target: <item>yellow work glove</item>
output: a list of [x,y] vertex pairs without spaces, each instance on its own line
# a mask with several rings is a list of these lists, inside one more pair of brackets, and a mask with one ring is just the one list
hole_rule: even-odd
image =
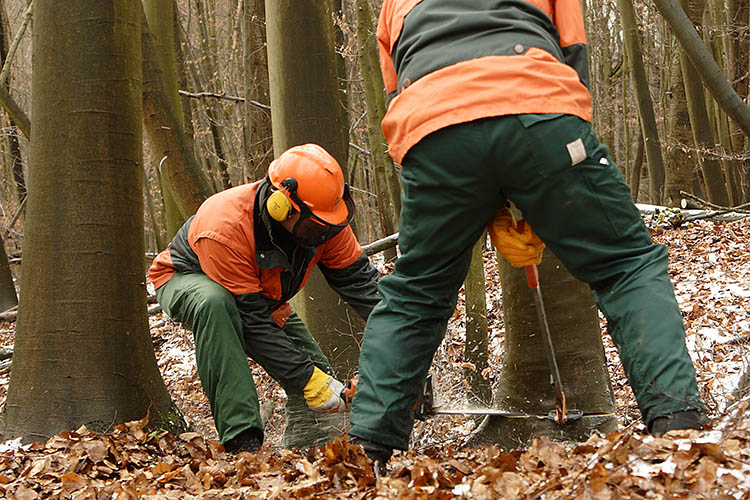
[[533,231],[529,224],[523,223],[519,232],[511,213],[506,207],[497,211],[487,226],[493,245],[509,263],[515,267],[523,267],[534,264],[539,264],[542,259],[542,255],[545,245]]
[[316,367],[311,377],[303,389],[303,394],[309,408],[314,411],[324,413],[336,413],[345,411],[346,405],[340,395],[344,387],[342,383]]

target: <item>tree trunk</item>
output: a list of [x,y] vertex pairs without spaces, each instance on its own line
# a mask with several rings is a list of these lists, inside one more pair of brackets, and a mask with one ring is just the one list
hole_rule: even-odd
[[[750,85],[750,45],[748,41],[747,26],[750,26],[750,0],[730,0],[728,12],[729,21],[732,32],[730,48],[730,72],[734,90],[743,101],[747,104]],[[730,124],[732,147],[733,152],[738,156],[747,158],[750,154],[750,147],[748,139],[734,120]],[[750,201],[750,159],[738,160],[738,167],[744,183],[741,187],[743,203]]]
[[649,190],[652,203],[660,205],[665,181],[665,173],[657,125],[646,72],[644,68],[640,42],[632,0],[618,0],[621,16],[627,60],[630,64],[634,82],[634,87],[639,115],[644,139],[650,179]]
[[[677,37],[682,47],[707,87],[728,115],[735,120],[746,136],[750,137],[750,108],[734,91],[698,35],[693,25],[695,19],[685,14],[685,12],[675,0],[653,0],[656,6],[665,18]],[[705,5],[705,0],[700,0],[701,4]]]
[[165,204],[169,201],[167,197],[171,194],[184,220],[193,215],[202,202],[214,192],[195,158],[191,144],[182,132],[181,115],[172,104],[176,99],[168,94],[164,76],[159,63],[156,46],[144,13],[143,20],[143,118],[151,146],[151,151],[159,165],[162,178],[162,188],[166,187]]
[[181,423],[159,373],[148,329],[143,278],[143,239],[141,99],[140,30],[142,13],[140,3],[124,0],[82,0],[75,2],[34,0],[32,115],[37,124],[33,130],[22,282],[23,293],[19,309],[14,355],[6,406],[4,439],[43,440],[60,431],[85,425],[100,432],[117,423],[141,418],[150,411],[152,422]]
[[[25,177],[23,169],[23,163],[18,136],[17,126],[10,115],[9,118],[11,128],[6,131],[9,141],[9,153],[11,160],[11,165],[13,178],[16,189],[16,193],[19,203],[22,203],[27,194]],[[5,6],[4,0],[0,0],[0,66],[4,66],[8,55],[8,51],[10,43],[10,31]],[[4,86],[6,91],[10,92],[10,72],[6,78]]]
[[0,238],[0,312],[8,310],[18,305],[18,299],[6,251],[2,240]]
[[[380,126],[383,116],[379,114],[376,94],[381,93],[384,86],[377,61],[377,52],[375,40],[375,35],[372,31],[373,26],[371,10],[367,0],[357,0],[357,34],[360,50],[360,64],[367,110],[367,127],[370,150],[370,156],[375,174],[375,187],[377,198],[381,233],[378,237],[384,237],[394,233],[396,229],[394,225],[393,197],[387,179],[387,170],[393,170],[393,162],[387,152],[386,141]],[[396,258],[396,251],[395,247],[384,252],[384,257],[388,262]]]
[[[539,269],[541,287],[555,351],[567,400],[567,408],[582,410],[585,414],[580,420],[559,425],[547,419],[487,417],[468,443],[473,446],[486,443],[497,443],[501,448],[510,449],[526,446],[537,436],[543,435],[560,440],[584,441],[596,430],[606,433],[617,428],[614,399],[603,349],[597,312],[589,286],[573,278],[558,259],[547,249]],[[500,383],[496,391],[493,406],[503,410],[544,416],[555,407],[555,398],[532,294],[528,287],[524,270],[514,268],[498,254],[503,301],[503,311],[506,330]]]
[[245,50],[244,62],[245,68],[243,81],[245,92],[243,133],[244,147],[244,152],[247,163],[246,175],[251,180],[257,180],[263,178],[273,157],[273,145],[271,127],[271,113],[252,104],[252,100],[266,104],[270,102],[269,89],[268,60],[266,46],[265,21],[265,9],[264,0],[245,0],[243,4],[243,22]]
[[637,148],[636,149],[636,154],[632,171],[632,175],[630,184],[631,188],[631,195],[635,203],[638,202],[643,161],[645,155],[644,152],[645,148],[642,134],[639,129]]
[[[198,21],[202,34],[200,38],[201,49],[203,53],[201,58],[204,75],[208,75],[206,79],[211,87],[215,87],[210,80],[219,75],[215,59],[217,52],[215,40],[215,36],[209,32],[209,28],[212,24],[203,2],[198,0],[194,4],[198,14]],[[222,135],[219,125],[218,113],[214,106],[220,106],[220,102],[212,100],[204,103],[204,111],[207,116],[210,134],[216,160],[215,165],[224,190],[232,186],[225,153]]]
[[[701,167],[705,188],[709,201],[722,206],[728,206],[729,198],[720,162],[711,154],[703,154],[702,152],[707,150],[713,152],[715,143],[707,111],[703,85],[698,72],[685,50],[680,50],[680,59],[687,102],[694,142],[701,159]],[[700,0],[689,4],[689,18],[699,25],[705,5],[705,0]],[[698,38],[702,48],[706,50],[705,44]],[[687,7],[689,0],[682,0]],[[691,25],[690,27],[695,34],[695,29]],[[716,67],[717,72],[721,73],[720,69]],[[709,53],[709,58],[713,61]]]
[[486,301],[483,251],[487,236],[484,232],[473,248],[471,264],[465,280],[466,334],[466,341],[464,351],[464,361],[473,365],[464,369],[464,375],[468,383],[469,393],[469,403],[477,403],[488,406],[492,401],[491,389],[488,382],[483,376],[483,372],[488,366],[488,327]]
[[[338,95],[336,55],[334,48],[334,32],[328,3],[315,0],[266,0],[266,19],[274,152],[276,156],[292,146],[310,142],[320,144],[337,160],[344,170],[347,165],[348,137],[347,117]],[[315,270],[307,284],[293,301],[293,306],[315,336],[340,377],[347,377],[356,369],[359,356],[359,343],[364,327],[363,323],[352,309],[345,305],[329,287],[319,272]]]
[[681,67],[679,59],[679,55],[676,51],[671,62],[667,123],[669,141],[670,145],[667,149],[666,159],[665,204],[672,207],[679,207],[681,198],[680,191],[692,192],[694,177],[693,173],[698,167],[699,160],[697,155],[686,150],[689,145],[693,144],[693,140]]

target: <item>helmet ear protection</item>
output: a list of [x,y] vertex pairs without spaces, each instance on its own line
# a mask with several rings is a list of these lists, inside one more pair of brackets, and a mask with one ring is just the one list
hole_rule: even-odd
[[279,222],[282,222],[288,219],[294,208],[289,198],[285,193],[297,191],[297,182],[295,178],[290,177],[281,182],[281,189],[273,192],[267,200],[266,205],[267,210],[271,218]]

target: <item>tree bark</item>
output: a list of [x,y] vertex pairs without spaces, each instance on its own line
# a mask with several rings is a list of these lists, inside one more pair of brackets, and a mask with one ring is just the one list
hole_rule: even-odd
[[634,82],[634,87],[642,131],[644,140],[650,180],[649,191],[652,203],[660,205],[665,181],[665,171],[655,114],[650,92],[648,79],[643,63],[641,47],[632,0],[618,0],[621,16],[627,60],[630,64]]
[[[717,204],[725,206],[729,205],[729,197],[720,162],[710,154],[703,154],[702,151],[714,151],[715,142],[707,110],[704,89],[697,69],[692,62],[685,50],[680,50],[680,58],[686,97],[695,147],[698,151],[705,190],[709,200]],[[693,3],[689,3],[690,0],[682,0],[689,11],[690,19],[699,25],[705,8],[705,0],[697,0]],[[706,48],[702,41],[697,39],[704,51]],[[709,59],[713,62],[713,58],[708,54]],[[691,25],[690,27],[695,34],[695,30]],[[721,72],[717,65],[716,70]]]
[[[393,162],[387,152],[386,141],[380,126],[380,122],[383,118],[378,107],[377,95],[384,86],[377,61],[377,51],[375,45],[375,35],[372,31],[373,26],[371,9],[367,0],[358,0],[356,5],[357,13],[357,34],[360,50],[360,65],[363,83],[367,113],[367,127],[370,150],[370,156],[375,174],[375,187],[377,198],[381,233],[379,237],[386,236],[395,232],[394,220],[396,220],[393,208],[393,197],[387,178],[387,170],[393,170]],[[385,252],[384,257],[388,261],[395,259],[397,251],[393,248]]]
[[488,366],[488,327],[486,301],[483,251],[487,236],[485,232],[474,246],[470,267],[464,283],[465,289],[466,341],[464,351],[464,361],[473,365],[464,369],[464,375],[468,383],[469,393],[468,399],[470,403],[478,403],[484,405],[490,405],[492,398],[491,389],[488,382],[483,376],[483,372]]
[[245,52],[244,60],[245,68],[243,81],[245,90],[243,136],[245,157],[248,163],[246,173],[250,180],[257,180],[264,177],[273,157],[273,146],[271,126],[271,113],[252,104],[252,100],[264,103],[270,102],[269,91],[268,58],[267,59],[265,24],[265,9],[264,0],[245,0],[243,4],[243,21]]
[[144,123],[151,145],[152,152],[159,163],[162,176],[162,186],[167,188],[168,194],[172,194],[184,220],[193,215],[202,202],[214,192],[195,158],[191,144],[182,132],[181,115],[173,105],[175,97],[168,94],[164,76],[159,64],[156,46],[144,13],[143,18],[143,114]]
[[[573,278],[551,251],[545,249],[543,261],[539,267],[541,287],[557,360],[567,400],[567,408],[583,410],[584,418],[562,425],[536,418],[509,419],[498,417],[487,417],[467,445],[495,443],[502,448],[509,449],[527,446],[536,436],[545,435],[553,439],[571,441],[584,441],[596,430],[606,433],[617,428],[614,399],[604,354],[597,312],[589,287]],[[498,254],[502,290],[505,331],[503,366],[499,385],[496,391],[493,406],[504,410],[545,416],[555,405],[554,393],[532,294],[528,287],[524,270],[514,268]]]
[[697,154],[686,151],[686,146],[693,144],[693,140],[682,74],[682,70],[679,58],[679,53],[675,52],[674,56],[670,62],[671,69],[667,104],[668,108],[667,121],[669,144],[666,155],[665,203],[669,206],[678,207],[681,199],[680,191],[691,192],[694,179],[694,171],[698,168],[699,160]]
[[675,0],[654,0],[655,5],[667,21],[677,37],[687,56],[710,91],[725,111],[738,125],[743,131],[746,136],[750,137],[750,106],[743,102],[731,86],[698,35],[690,19],[685,12]]
[[[276,157],[291,146],[311,142],[321,145],[346,169],[348,148],[347,117],[338,95],[337,70],[333,23],[328,3],[315,0],[265,0],[270,89],[274,150]],[[320,273],[315,269],[304,289],[293,299],[293,306],[312,332],[331,362],[339,377],[348,377],[357,367],[359,355],[359,344],[364,325],[355,312],[341,301],[338,295],[330,289]]]
[[22,286],[13,363],[7,398],[4,439],[20,437],[27,441],[40,441],[55,433],[83,425],[100,432],[117,423],[140,418],[150,412],[153,421],[184,425],[161,380],[148,329],[143,278],[143,240],[141,98],[141,4],[126,0],[81,0],[73,3],[54,0],[34,0],[32,115],[37,123],[32,136]]

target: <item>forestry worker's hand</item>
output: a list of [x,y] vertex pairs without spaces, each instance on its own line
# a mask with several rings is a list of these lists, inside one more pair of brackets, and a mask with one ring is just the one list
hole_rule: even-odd
[[340,395],[344,387],[342,383],[316,367],[315,367],[312,376],[303,389],[303,393],[308,406],[314,411],[324,413],[336,413],[345,411],[346,407],[345,403]]
[[529,224],[522,222],[516,225],[510,212],[506,207],[496,212],[487,227],[493,244],[506,260],[515,267],[522,267],[540,263],[545,245],[533,231]]

